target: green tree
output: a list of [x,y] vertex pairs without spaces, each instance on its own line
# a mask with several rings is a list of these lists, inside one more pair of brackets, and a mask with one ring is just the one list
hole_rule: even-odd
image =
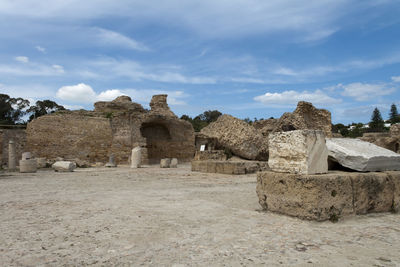
[[8,95],[4,94],[0,94],[0,124],[7,124],[9,125],[16,124],[26,112],[25,113],[24,109],[29,106],[30,102],[28,100],[21,98],[12,98]]
[[373,112],[371,117],[371,121],[369,124],[370,131],[377,132],[382,132],[384,129],[384,122],[382,118],[381,114],[378,108],[375,108]]
[[32,113],[29,118],[29,122],[35,118],[51,113],[61,110],[65,110],[65,109],[62,105],[58,105],[56,102],[49,100],[44,100],[42,101],[37,101],[35,105],[30,107],[27,111],[27,113]]
[[214,111],[209,110],[204,112],[193,118],[187,115],[183,115],[182,114],[181,119],[188,121],[191,123],[195,131],[198,132],[212,122],[216,121],[221,114],[222,116],[222,113],[217,110],[212,110]]
[[400,118],[398,113],[396,105],[393,103],[391,106],[390,112],[389,115],[389,120],[391,123],[392,124],[400,122]]
[[207,124],[208,124],[217,120],[220,115],[221,117],[222,113],[217,110],[209,110],[204,112],[198,116],[200,120],[207,122]]

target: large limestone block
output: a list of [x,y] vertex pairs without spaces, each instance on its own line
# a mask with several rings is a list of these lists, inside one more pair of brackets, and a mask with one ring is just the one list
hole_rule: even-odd
[[141,167],[142,151],[141,147],[136,147],[132,149],[131,156],[131,168],[139,168]]
[[170,168],[171,160],[170,158],[163,158],[165,159],[161,159],[160,162],[160,168]]
[[353,191],[353,200],[354,210],[356,214],[365,214],[373,212],[386,212],[392,209],[394,194],[394,186],[393,181],[390,176],[386,173],[375,173],[352,173],[351,176]]
[[400,155],[391,151],[367,142],[362,141],[358,139],[342,138],[326,138],[326,144],[329,151],[329,157],[343,166],[358,171],[377,171],[400,170]]
[[392,209],[393,212],[400,212],[400,172],[390,171],[391,172],[387,172],[393,182],[394,190],[393,202]]
[[68,161],[56,161],[52,166],[53,169],[57,172],[72,172],[76,168],[76,164],[74,162]]
[[328,151],[325,144],[325,137],[323,132],[318,130],[296,130],[294,131],[271,133],[269,136],[269,157],[268,164],[272,171],[305,174],[309,174],[328,173]]
[[252,126],[240,119],[225,114],[219,117],[217,120],[201,130],[201,134],[208,137],[217,139],[218,145],[228,149],[235,155],[250,160],[266,160],[268,157],[268,140],[257,130]]
[[333,173],[318,175],[307,175],[271,172],[259,172],[257,175],[257,187],[256,189],[260,204],[264,209],[275,212],[298,217],[304,219],[321,221],[330,219],[335,220],[344,215],[353,214],[352,199],[353,201],[351,181],[349,175],[345,175],[338,173]]

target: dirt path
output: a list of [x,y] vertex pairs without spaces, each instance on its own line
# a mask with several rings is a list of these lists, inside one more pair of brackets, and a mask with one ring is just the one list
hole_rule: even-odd
[[34,174],[0,173],[0,262],[1,266],[74,265],[111,265],[122,264],[140,266],[252,266],[256,265],[339,266],[400,266],[400,215],[388,213],[351,217],[334,224],[330,222],[317,223],[261,211],[255,191],[256,175],[233,176],[214,174],[191,173],[188,165],[175,169],[162,169],[155,167],[136,169],[121,167],[114,169],[80,169],[72,173],[55,173],[51,171],[41,171]]

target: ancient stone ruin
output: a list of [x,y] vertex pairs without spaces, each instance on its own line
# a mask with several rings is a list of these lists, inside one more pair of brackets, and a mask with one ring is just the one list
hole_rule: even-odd
[[27,125],[27,150],[37,157],[52,159],[59,157],[70,160],[76,159],[91,162],[107,162],[112,153],[117,164],[129,162],[132,148],[141,147],[142,163],[159,163],[161,158],[178,158],[180,162],[190,161],[193,157],[195,149],[195,143],[193,127],[189,122],[177,118],[167,105],[167,95],[154,95],[150,104],[151,110],[146,110],[139,104],[133,102],[129,96],[121,96],[112,101],[102,101],[94,104],[94,111],[62,111],[37,118]]

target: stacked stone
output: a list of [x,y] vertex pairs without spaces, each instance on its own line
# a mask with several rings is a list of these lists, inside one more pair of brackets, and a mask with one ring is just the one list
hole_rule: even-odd
[[[270,156],[268,163],[272,171],[258,173],[257,180],[257,192],[260,204],[264,209],[305,219],[322,221],[327,220],[337,221],[341,216],[353,214],[364,214],[372,212],[386,212],[391,211],[398,212],[400,208],[400,173],[391,170],[400,170],[400,155],[366,142],[355,139],[332,138],[325,141],[324,135],[321,131],[307,130],[298,130],[294,131],[270,134],[269,142]],[[369,173],[351,172],[334,172],[328,173],[328,154],[330,159],[337,162],[343,166],[358,171],[374,171]],[[375,171],[388,171],[379,173]]]

